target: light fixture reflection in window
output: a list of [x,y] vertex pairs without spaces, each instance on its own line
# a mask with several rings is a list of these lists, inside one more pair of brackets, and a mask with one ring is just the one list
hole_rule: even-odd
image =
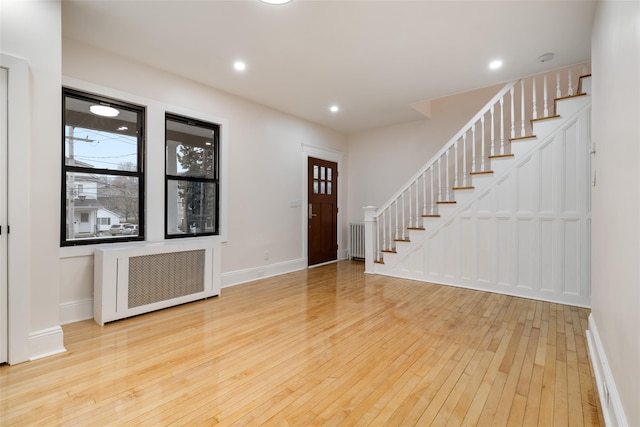
[[92,105],[89,109],[93,114],[105,117],[114,117],[118,116],[119,112],[118,110],[112,107],[103,105]]

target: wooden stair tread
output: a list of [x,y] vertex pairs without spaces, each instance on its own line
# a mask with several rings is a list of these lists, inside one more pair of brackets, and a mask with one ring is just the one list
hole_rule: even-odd
[[489,174],[493,174],[493,171],[476,171],[474,172],[470,172],[470,175],[478,175]]
[[458,202],[454,201],[436,201],[436,204],[455,204]]
[[422,231],[427,230],[423,227],[408,227],[407,230],[415,230]]
[[510,142],[518,141],[528,139],[533,139],[538,137],[535,135],[525,135],[527,136],[523,136],[512,138],[509,139]]
[[421,215],[421,217],[426,218],[438,218],[442,217],[438,214],[429,214],[427,215]]
[[397,242],[405,242],[409,243],[411,241],[408,239],[395,239],[392,241]]
[[374,263],[377,264],[384,264],[384,260],[375,260]]
[[534,119],[530,119],[531,124],[532,123],[540,121],[548,120],[553,119],[560,118],[560,115],[551,115],[553,116],[548,116]]
[[462,187],[453,187],[452,190],[472,190],[476,188],[473,186],[464,186]]
[[588,95],[585,93],[578,93],[573,95],[568,95],[560,97],[554,99],[554,102],[564,100]]
[[394,249],[395,250],[381,250],[381,252],[386,253],[396,253],[398,252]]
[[514,157],[514,154],[502,154],[498,155],[491,155],[487,157],[490,159],[494,159],[505,158]]

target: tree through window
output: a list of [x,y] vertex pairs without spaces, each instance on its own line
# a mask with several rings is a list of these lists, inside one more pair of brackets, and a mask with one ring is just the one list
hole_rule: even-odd
[[166,199],[165,234],[166,238],[200,235],[219,235],[219,157],[219,125],[167,113],[165,123],[166,139]]

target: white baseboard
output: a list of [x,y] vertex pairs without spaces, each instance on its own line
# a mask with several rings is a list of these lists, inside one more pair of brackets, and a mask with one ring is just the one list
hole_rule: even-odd
[[89,319],[93,319],[93,299],[85,299],[76,301],[66,302],[59,305],[59,316],[61,324],[62,325]]
[[609,427],[620,426],[629,426],[623,408],[607,358],[592,314],[589,315],[589,328],[586,332],[589,351],[594,371],[605,424]]
[[224,273],[222,275],[222,281],[221,288],[229,287],[248,282],[264,278],[271,277],[307,268],[307,258],[301,258],[294,260],[251,268],[247,269]]
[[[300,270],[307,268],[307,260],[304,258],[294,260],[225,273],[221,274],[221,288],[228,287],[251,281],[274,276]],[[93,308],[93,299],[86,299],[84,300],[72,301],[59,304],[59,313],[61,325],[94,318]]]
[[63,332],[62,328],[59,326],[54,327],[34,332],[29,334],[29,352],[31,361],[64,352],[66,352],[66,348],[64,347]]

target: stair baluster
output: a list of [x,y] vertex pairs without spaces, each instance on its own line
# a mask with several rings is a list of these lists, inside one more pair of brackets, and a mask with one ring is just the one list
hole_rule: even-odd
[[498,154],[505,154],[504,139],[504,98],[503,96],[500,100],[500,153]]
[[537,119],[537,99],[536,84],[536,80],[534,76],[532,83],[532,97],[533,101],[532,110],[532,119]]
[[435,205],[434,184],[434,167],[435,166],[431,165],[430,170],[430,186],[431,186],[430,190],[431,190],[430,194],[431,206],[431,214],[435,216]]
[[525,116],[525,87],[524,80],[521,80],[521,131],[520,136],[523,137],[526,135],[525,124],[526,121]]
[[493,105],[491,107],[491,140],[490,155],[495,155],[495,122],[494,111],[495,109]]
[[[449,157],[450,149],[449,147],[446,152],[446,161],[445,168],[446,178],[445,182],[446,194],[446,201],[450,200],[449,192],[450,184],[449,176],[449,172],[450,166],[449,168],[450,161]],[[454,145],[455,147],[455,142]]]
[[572,72],[570,68],[568,71],[568,96],[573,96],[574,94],[572,82]]
[[[455,188],[459,187],[458,174],[458,151],[459,139],[454,145],[454,182],[453,187]],[[451,198],[447,198],[448,201]]]
[[423,206],[422,215],[426,215],[427,213],[427,171],[425,170],[422,175],[423,179]]
[[477,158],[476,153],[476,124],[475,122],[472,126],[472,143],[471,141],[472,147],[472,160],[471,171],[472,173],[476,171]]
[[544,96],[543,117],[547,117],[549,116],[548,107],[548,89],[547,76],[545,73],[544,77],[543,96]]
[[486,151],[485,130],[485,117],[484,113],[481,117],[481,141],[482,139],[481,152],[482,157],[481,166],[481,170],[485,171],[486,164],[485,164],[487,156],[486,155]]
[[462,185],[463,187],[467,187],[467,170],[466,172],[467,166],[467,145],[466,141],[467,139],[467,135],[466,131],[463,135],[463,152],[462,161],[463,159],[462,166]]
[[511,111],[510,109],[511,117],[511,127],[510,138],[515,138],[515,123],[514,104],[514,100],[515,102],[514,95],[514,89],[513,86],[510,90],[510,103]]

